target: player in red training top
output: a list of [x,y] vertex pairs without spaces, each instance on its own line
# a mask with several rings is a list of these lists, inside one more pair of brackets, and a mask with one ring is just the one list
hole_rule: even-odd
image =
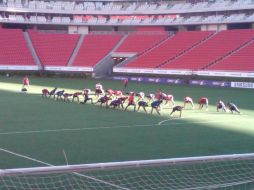
[[134,100],[135,94],[134,92],[130,92],[129,95],[128,100],[128,104],[125,109],[125,111],[126,111],[128,107],[132,105],[133,107],[134,105],[134,113],[136,110],[136,104]]
[[201,97],[198,102],[199,104],[199,109],[202,109],[205,104],[206,107],[206,112],[208,109],[208,98],[206,97]]
[[128,86],[128,82],[129,82],[127,78],[123,80],[124,85],[124,89],[126,89]]
[[21,88],[29,87],[30,82],[28,76],[26,75],[23,79],[23,87]]
[[195,108],[194,105],[192,98],[187,96],[187,97],[184,98],[184,106],[183,106],[185,109],[186,104],[191,104],[193,110]]
[[158,90],[156,96],[157,101],[158,100],[162,100],[163,98],[163,92],[160,90]]

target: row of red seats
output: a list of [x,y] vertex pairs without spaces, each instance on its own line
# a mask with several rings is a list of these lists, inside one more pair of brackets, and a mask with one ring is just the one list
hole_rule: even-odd
[[21,66],[26,65],[35,65],[35,62],[30,51],[22,30],[18,29],[6,30],[8,29],[0,29],[0,44],[1,48],[0,55],[0,64],[3,65],[17,65]]
[[148,68],[155,68],[164,63],[165,63],[171,59],[172,59],[184,51],[190,48],[196,44],[199,43],[213,33],[214,32],[204,32],[194,31],[192,32],[179,32],[161,44],[157,47],[146,53],[140,56],[136,59],[130,63],[125,66],[127,67]]

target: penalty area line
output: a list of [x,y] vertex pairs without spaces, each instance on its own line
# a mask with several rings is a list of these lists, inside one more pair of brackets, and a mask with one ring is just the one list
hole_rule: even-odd
[[[17,157],[23,158],[31,161],[35,161],[34,162],[42,164],[46,166],[53,166],[51,167],[56,166],[51,164],[50,163],[39,160],[25,155],[14,152],[0,147],[0,151],[13,155]],[[92,177],[82,174],[81,174],[77,172],[72,172],[72,174],[92,180],[98,182],[108,185],[112,187],[115,187],[122,190],[128,190],[130,189],[114,184]]]

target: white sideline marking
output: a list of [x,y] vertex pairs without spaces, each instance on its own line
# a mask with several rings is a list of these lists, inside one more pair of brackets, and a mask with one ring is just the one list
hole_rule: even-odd
[[[43,164],[47,166],[55,166],[49,163],[38,160],[31,157],[27,156],[17,153],[11,151],[6,149],[0,148],[0,151],[2,151],[18,157],[25,158],[25,159],[33,161],[39,163]],[[84,177],[101,183],[114,187],[118,188],[122,190],[129,190],[128,188],[122,187],[105,181],[95,178],[85,175],[81,174],[77,172],[71,172],[74,174],[78,176]]]
[[[165,125],[169,125],[167,124],[162,124],[165,122],[172,120],[179,120],[184,118],[169,118],[171,119],[164,120],[154,124],[132,125],[115,126],[107,127],[97,127],[79,128],[74,129],[72,128],[59,129],[43,130],[24,131],[22,131],[4,132],[0,133],[0,135],[9,135],[22,134],[26,134],[43,133],[57,132],[76,131],[95,130],[106,129],[115,129],[128,128],[145,127],[160,126]],[[180,125],[197,124],[216,123],[224,123],[230,121],[234,121],[231,119],[229,120],[218,120],[202,121],[184,122],[175,123],[171,123],[171,125]],[[237,121],[239,120],[234,120]]]

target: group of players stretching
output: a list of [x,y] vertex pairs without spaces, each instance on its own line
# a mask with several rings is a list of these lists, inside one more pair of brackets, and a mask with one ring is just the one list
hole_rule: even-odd
[[[95,93],[92,94],[92,91],[89,89],[84,89],[83,92],[67,93],[63,90],[58,90],[55,88],[50,91],[47,89],[42,89],[42,97],[53,97],[57,100],[62,100],[66,102],[69,101],[73,101],[77,100],[79,103],[84,104],[89,101],[93,104],[100,104],[101,107],[104,103],[106,106],[106,108],[112,107],[115,108],[121,108],[126,111],[129,106],[134,107],[134,111],[136,111],[136,106],[139,112],[141,107],[147,114],[147,107],[151,106],[151,115],[154,109],[160,116],[160,112],[163,102],[165,106],[169,102],[171,102],[173,106],[172,110],[170,114],[171,116],[175,112],[180,112],[180,118],[182,114],[182,110],[187,106],[185,105],[189,104],[193,107],[191,108],[194,109],[194,105],[193,101],[191,97],[184,97],[184,106],[175,105],[174,99],[173,95],[168,95],[159,90],[156,95],[152,94],[145,96],[145,93],[141,92],[137,93],[131,92],[127,93],[124,95],[122,91],[109,89],[105,91],[100,83],[97,83],[95,87]],[[222,110],[226,112],[229,110],[231,113],[236,112],[240,114],[240,112],[236,105],[232,103],[233,102],[228,103],[228,109],[222,100],[217,101],[217,111]],[[208,97],[201,97],[198,102],[199,106],[199,109],[205,108],[208,109]],[[97,100],[95,103],[90,95],[95,95]],[[84,100],[80,103],[80,96],[83,96]],[[123,103],[128,102],[127,106],[125,108]],[[138,97],[137,101],[135,101],[135,97]]]

